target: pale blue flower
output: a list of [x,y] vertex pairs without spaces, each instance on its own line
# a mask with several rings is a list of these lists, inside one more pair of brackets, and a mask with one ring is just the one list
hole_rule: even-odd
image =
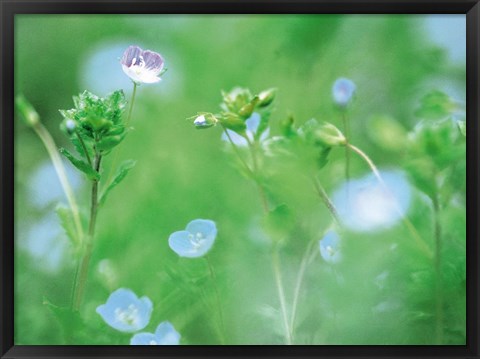
[[[259,113],[255,112],[245,121],[246,126],[246,130],[245,132],[247,137],[249,141],[253,142],[259,126],[261,121],[261,117]],[[232,141],[236,146],[243,147],[247,147],[248,143],[247,139],[242,136],[238,134],[234,131],[227,129],[227,131]],[[268,127],[260,136],[259,141],[262,142],[266,140],[269,135],[270,131]],[[228,137],[224,131],[222,134],[222,140],[226,141],[230,141]]]
[[335,103],[341,106],[346,106],[350,101],[356,89],[354,82],[346,78],[338,78],[335,82],[332,88],[332,92]]
[[341,260],[340,245],[340,238],[338,234],[333,230],[329,230],[319,242],[319,246],[321,255],[324,260],[329,263],[336,263]]
[[210,250],[215,240],[217,233],[216,223],[210,220],[197,219],[190,222],[187,226],[185,230],[175,232],[170,235],[169,240],[169,245],[171,249],[181,257],[194,258],[203,256]]
[[410,185],[403,174],[397,171],[382,171],[381,176],[384,182],[384,186],[372,173],[366,176],[357,180],[351,180],[342,185],[332,196],[333,201],[343,225],[349,229],[354,231],[363,232],[389,228],[398,222],[405,214],[410,205],[411,193]]
[[132,337],[130,341],[130,345],[179,345],[181,335],[177,332],[173,326],[168,320],[159,324],[154,334],[146,332],[136,334]]
[[135,293],[128,289],[120,288],[113,292],[109,297],[106,303],[97,307],[96,311],[103,319],[106,323],[115,329],[124,332],[134,332],[145,328],[149,322],[153,308],[151,300],[145,296],[140,298],[139,299]]

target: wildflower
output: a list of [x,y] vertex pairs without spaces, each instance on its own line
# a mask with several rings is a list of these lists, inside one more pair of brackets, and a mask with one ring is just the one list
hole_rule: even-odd
[[[261,118],[260,114],[255,112],[245,121],[246,127],[246,136],[248,140],[234,131],[227,129],[226,131],[234,144],[240,147],[248,147],[248,141],[253,142],[258,130],[260,124]],[[264,141],[268,138],[269,134],[269,128],[267,128],[261,135],[259,139],[260,143]],[[229,141],[228,135],[224,131],[222,134],[222,140]]]
[[345,78],[338,78],[335,82],[332,88],[332,92],[334,100],[338,105],[343,107],[347,105],[350,101],[356,89],[356,85],[350,80]]
[[338,234],[333,230],[329,230],[319,242],[319,246],[321,255],[324,260],[329,263],[335,263],[339,262],[341,258],[340,247],[340,238]]
[[146,332],[136,334],[132,337],[130,341],[130,345],[179,345],[180,340],[181,336],[180,335],[169,321],[166,321],[159,324],[154,334]]
[[209,251],[213,244],[217,233],[216,223],[210,220],[198,219],[189,222],[185,230],[175,232],[170,235],[169,240],[169,245],[171,249],[181,257],[194,258],[203,256]]
[[197,129],[201,129],[208,128],[214,126],[218,123],[218,120],[213,114],[209,113],[201,113],[196,117],[193,123],[194,125]]
[[146,83],[155,83],[161,80],[159,76],[164,68],[164,61],[160,54],[149,50],[143,51],[139,46],[130,46],[124,53],[121,62],[123,71],[137,84]]
[[113,292],[109,297],[106,303],[97,307],[96,311],[103,319],[106,323],[115,329],[124,332],[134,332],[145,328],[149,322],[153,306],[149,298],[145,296],[140,298],[137,297],[135,293],[128,289],[120,288]]
[[380,183],[376,177],[372,174],[357,180],[351,180],[347,182],[333,194],[333,201],[343,225],[352,230],[360,232],[371,231],[391,227],[401,219],[404,215],[409,206],[411,194],[410,186],[403,174],[393,171],[385,171],[381,173],[384,183]]

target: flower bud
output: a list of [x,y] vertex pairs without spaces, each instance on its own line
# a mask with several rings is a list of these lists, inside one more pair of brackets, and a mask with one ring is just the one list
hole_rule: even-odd
[[76,125],[74,121],[70,119],[67,119],[65,123],[65,127],[68,133],[71,134],[75,131]]
[[246,130],[246,122],[237,115],[233,113],[229,112],[227,113],[223,113],[221,118],[220,119],[221,122],[223,126],[236,132],[241,134],[242,133]]
[[218,123],[218,120],[213,114],[209,113],[205,113],[207,114],[202,114],[197,116],[193,122],[194,126],[198,129],[202,129],[207,128],[214,126]]
[[274,99],[276,94],[276,89],[274,88],[270,88],[272,89],[265,90],[261,92],[258,96],[259,100],[258,105],[260,107],[265,107],[271,104]]
[[314,135],[315,140],[324,145],[329,147],[345,145],[347,141],[345,137],[341,131],[335,126],[329,123],[323,123],[319,128],[315,130]]
[[15,100],[17,108],[20,113],[26,124],[30,126],[34,126],[38,124],[39,122],[39,116],[38,114],[30,103],[21,95],[18,95]]
[[335,82],[332,88],[332,93],[334,100],[336,104],[342,107],[347,106],[350,101],[356,90],[356,85],[351,80],[344,78],[338,78]]
[[250,102],[242,107],[241,108],[238,113],[239,113],[239,115],[245,118],[249,118],[252,114],[254,110],[255,104],[254,102]]

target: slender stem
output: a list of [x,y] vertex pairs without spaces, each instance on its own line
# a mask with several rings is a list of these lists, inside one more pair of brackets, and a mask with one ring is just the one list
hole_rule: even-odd
[[264,187],[262,185],[260,182],[259,173],[259,163],[257,155],[256,146],[256,141],[252,142],[247,136],[247,140],[251,153],[253,165],[254,168],[253,171],[256,175],[254,178],[255,181],[258,189],[262,204],[265,213],[268,213],[269,209],[268,203]]
[[258,173],[258,164],[256,155],[253,146],[252,142],[248,139],[247,139],[252,156],[252,160],[254,167],[253,171],[244,159],[240,152],[240,151],[232,139],[229,133],[226,128],[222,125],[224,131],[227,137],[233,148],[236,155],[251,178],[255,181],[261,200],[264,211],[267,212],[269,211],[267,198],[265,192],[265,191],[258,178],[257,179]]
[[284,288],[283,288],[281,272],[280,267],[280,261],[277,249],[275,248],[272,252],[272,266],[275,278],[276,285],[281,307],[283,323],[284,323],[285,337],[287,345],[291,345],[293,344],[292,340],[291,331],[289,323],[288,318],[286,307],[286,302]]
[[436,324],[435,331],[437,344],[443,344],[443,323],[444,319],[443,310],[443,281],[441,269],[441,253],[442,249],[441,236],[441,229],[439,217],[440,207],[439,203],[438,196],[434,196],[433,199],[434,232],[435,240],[435,261],[436,283]]
[[327,208],[330,212],[334,220],[337,224],[340,224],[338,213],[333,203],[328,196],[325,190],[316,176],[312,176],[314,177],[312,178],[314,187],[317,193]]
[[311,241],[307,246],[302,258],[299,270],[297,275],[295,288],[294,292],[294,296],[291,315],[290,325],[292,341],[292,343],[294,339],[294,335],[295,327],[294,327],[296,316],[297,308],[300,292],[304,277],[307,266],[309,262],[310,257],[310,253],[316,241]]
[[[408,218],[404,215],[395,198],[394,199],[395,208],[400,215],[404,224],[411,234],[417,243],[427,255],[431,258],[434,256],[430,248],[422,238],[414,226]],[[347,142],[347,146],[364,159],[370,168],[374,175],[385,190],[389,191],[388,187],[381,176],[377,168],[370,158],[362,151],[357,147]]]
[[[79,264],[79,265],[76,277],[75,291],[73,303],[73,310],[78,311],[80,307],[83,297],[85,291],[85,287],[88,275],[89,266],[93,250],[93,246],[96,221],[98,209],[98,180],[92,180],[91,203],[90,220],[87,241],[82,259]],[[95,155],[94,162],[95,170],[99,173],[102,156],[97,152]]]
[[[267,214],[269,210],[268,202],[266,196],[265,191],[258,178],[258,161],[253,143],[247,138],[247,141],[251,152],[254,169],[252,170],[245,161],[239,151],[225,127],[222,126],[228,139],[231,143],[237,156],[240,160],[245,168],[245,169],[256,183],[260,195],[264,213]],[[274,248],[272,252],[272,266],[279,298],[285,330],[285,340],[288,345],[292,345],[291,334],[287,315],[285,295],[282,280],[279,261],[280,262],[279,256],[276,248]]]
[[[133,89],[132,96],[130,102],[129,110],[126,121],[125,122],[125,126],[127,129],[131,120],[131,116],[133,111],[134,103],[136,96],[137,89],[138,85],[134,82],[133,83]],[[112,162],[107,179],[106,184],[109,184],[116,168],[116,163],[117,165],[119,151],[117,149],[114,154]]]
[[255,177],[253,172],[252,170],[246,162],[240,152],[238,148],[234,142],[226,128],[222,125],[223,129],[226,135],[234,150],[236,155],[242,164],[244,168],[252,179]]
[[226,333],[225,320],[224,322],[223,308],[221,302],[218,286],[216,275],[212,264],[208,256],[205,257],[210,274],[214,287],[219,314],[220,320],[221,333],[220,337],[221,337],[222,344],[226,344],[226,340],[225,337]]
[[350,136],[349,123],[348,119],[345,113],[345,111],[342,111],[342,119],[344,130],[345,139],[347,144],[347,146],[345,146],[345,177],[347,184],[346,191],[347,189],[347,199],[348,197],[349,186],[348,184],[350,177],[350,153],[348,144],[350,140]]
[[136,95],[138,85],[134,82],[133,83],[133,90],[131,99],[130,103],[129,112],[126,121],[126,125],[124,126],[128,127],[131,120],[131,116],[133,111],[134,103]]
[[79,211],[75,196],[68,180],[64,166],[53,139],[47,129],[39,122],[32,126],[35,131],[44,144],[53,164],[70,207],[79,241],[82,242],[84,237],[83,228],[81,223]]
[[75,133],[81,145],[88,162],[90,166],[92,166],[92,162],[88,152],[85,144],[83,140],[78,131],[79,130],[75,130]]

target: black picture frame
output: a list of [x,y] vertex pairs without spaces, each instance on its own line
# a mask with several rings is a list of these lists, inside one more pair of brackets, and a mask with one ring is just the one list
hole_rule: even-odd
[[[0,126],[1,170],[0,174],[1,198],[1,247],[0,272],[1,280],[0,311],[0,354],[1,358],[113,358],[224,357],[346,357],[381,357],[479,358],[479,298],[479,233],[478,206],[480,197],[478,192],[479,154],[480,135],[478,126],[480,95],[479,87],[480,7],[478,0],[394,0],[368,0],[364,1],[342,0],[246,0],[154,0],[146,1],[124,0],[82,0],[76,1],[38,0],[0,0],[1,32],[1,94],[0,99],[1,119]],[[467,340],[465,346],[285,346],[186,346],[170,347],[154,346],[150,347],[136,346],[28,346],[14,345],[14,265],[13,261],[14,241],[14,101],[14,36],[15,14],[66,14],[137,14],[150,13],[173,14],[244,14],[248,13],[295,14],[328,13],[361,14],[466,14],[467,28],[467,102],[467,189],[468,193],[467,208]]]

